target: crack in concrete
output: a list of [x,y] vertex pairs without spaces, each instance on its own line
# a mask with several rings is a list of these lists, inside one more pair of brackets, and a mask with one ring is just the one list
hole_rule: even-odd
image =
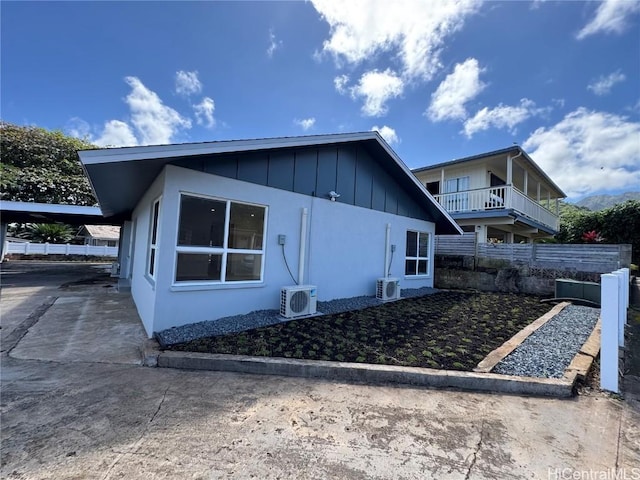
[[143,440],[149,431],[149,427],[160,411],[166,399],[170,387],[168,386],[165,390],[157,408],[151,417],[140,436],[128,451],[119,452],[113,451],[118,454],[117,457],[107,470],[101,480],[107,480],[118,463],[127,455],[143,455],[138,451],[140,448]]
[[472,470],[475,465],[477,458],[478,453],[479,453],[482,446],[484,434],[484,418],[481,423],[480,430],[480,437],[473,453],[471,454],[472,456],[471,462],[468,468],[467,472],[465,476],[465,480],[469,480]]
[[56,301],[59,297],[55,296],[53,297],[49,297],[40,305],[23,321],[11,332],[3,342],[3,346],[1,352],[3,356],[9,356],[10,353],[28,332],[30,328],[34,326],[39,320]]

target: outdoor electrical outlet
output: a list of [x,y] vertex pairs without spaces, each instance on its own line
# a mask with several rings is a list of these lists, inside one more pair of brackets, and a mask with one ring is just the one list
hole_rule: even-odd
[[282,234],[279,234],[278,237],[278,244],[281,245],[285,245],[286,241],[286,235]]
[[391,246],[391,252],[395,252],[396,248],[396,246],[397,245],[393,244]]

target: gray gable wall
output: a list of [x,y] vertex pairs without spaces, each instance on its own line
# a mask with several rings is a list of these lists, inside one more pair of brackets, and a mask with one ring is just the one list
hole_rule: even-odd
[[331,190],[340,193],[339,202],[413,218],[434,222],[432,215],[407,194],[398,182],[369,152],[363,145],[350,143],[313,147],[278,149],[236,154],[204,155],[173,160],[171,164],[186,168],[321,198],[327,198]]

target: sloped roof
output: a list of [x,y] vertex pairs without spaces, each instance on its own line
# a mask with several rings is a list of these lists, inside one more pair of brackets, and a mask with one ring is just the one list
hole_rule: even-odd
[[90,236],[96,239],[113,240],[118,240],[120,235],[120,227],[107,225],[84,225],[85,229]]
[[80,150],[78,154],[104,215],[110,217],[127,219],[142,196],[165,165],[171,164],[187,157],[205,155],[250,152],[288,148],[318,146],[354,142],[362,143],[375,152],[376,156],[386,164],[404,190],[427,210],[435,223],[437,233],[461,233],[460,229],[452,218],[433,198],[402,161],[377,132],[354,133],[223,141],[87,150]]

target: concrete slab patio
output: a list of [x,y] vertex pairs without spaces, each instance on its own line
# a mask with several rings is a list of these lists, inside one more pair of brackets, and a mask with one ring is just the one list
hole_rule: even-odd
[[[58,297],[8,354],[1,356],[1,477],[15,479],[216,478],[435,478],[439,479],[552,478],[592,478],[600,472],[625,472],[629,479],[640,467],[640,415],[633,403],[598,393],[566,400],[423,389],[419,388],[352,385],[333,381],[214,372],[148,368],[132,364],[126,356],[106,356],[106,348],[94,358],[81,352],[99,347],[101,335],[106,332],[126,345],[135,325],[142,330],[126,295],[110,293],[93,285],[79,286],[73,291],[50,288],[42,295],[2,285],[2,309],[9,305],[18,325],[42,304],[44,297]],[[73,349],[54,334],[54,324],[74,338]],[[14,298],[14,291],[23,296],[20,302]]]

